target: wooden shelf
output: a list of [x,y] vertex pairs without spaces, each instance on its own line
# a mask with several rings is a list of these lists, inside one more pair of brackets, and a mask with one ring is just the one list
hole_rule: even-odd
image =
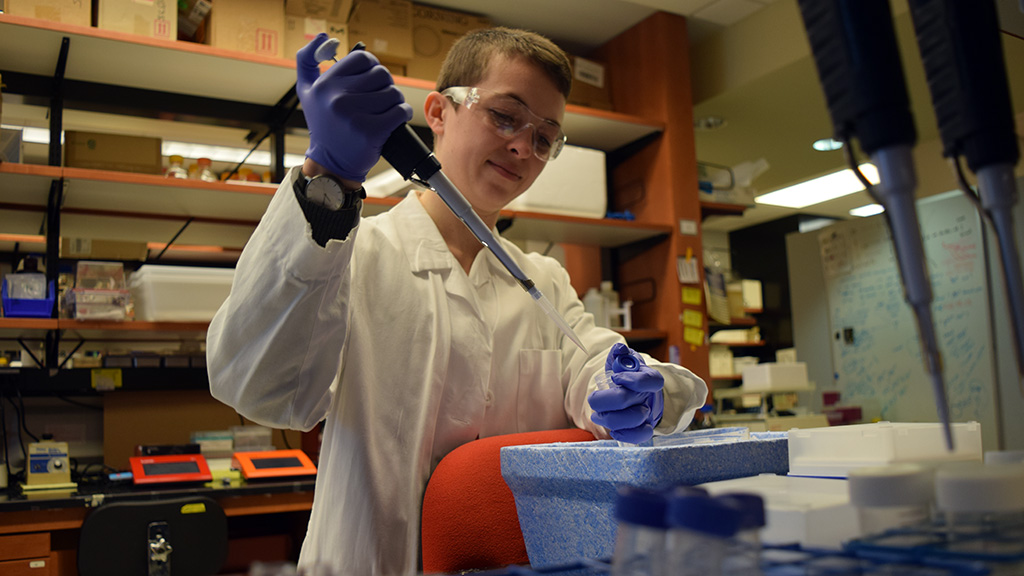
[[[137,35],[0,14],[0,53],[5,55],[4,70],[49,77],[53,74],[62,40],[66,36],[70,41],[65,78],[103,84],[192,96],[197,96],[271,107],[296,84],[294,59],[266,57],[188,42],[160,40]],[[664,122],[612,112],[569,105],[562,124],[571,144],[611,151],[664,130]],[[413,124],[424,125],[423,107],[426,97],[434,88],[434,82],[396,76],[394,81],[414,110]],[[111,65],[111,54],[117,54],[117,65]]]
[[41,339],[46,331],[63,330],[63,338],[110,341],[177,341],[183,339],[205,338],[209,323],[203,322],[87,321],[71,319],[0,318],[0,339],[12,340],[20,338],[31,339]]
[[765,341],[761,340],[756,342],[717,342],[713,341],[709,342],[709,345],[713,346],[717,345],[721,346],[734,347],[761,347],[766,345]]
[[748,206],[736,204],[732,204],[701,201],[700,205],[702,217],[717,216],[740,216],[745,212]]
[[[108,231],[106,238],[152,242],[154,250],[172,238],[190,217],[192,221],[176,242],[178,259],[212,260],[235,259],[264,213],[277,186],[262,183],[212,182],[165,178],[161,176],[86,169],[3,163],[0,167],[0,207],[21,215],[20,225],[11,221],[11,232],[26,234],[37,232],[39,219],[24,219],[24,212],[38,212],[40,220],[45,213],[50,181],[63,178],[66,185],[66,196],[62,211],[62,235],[68,237],[91,237],[98,230]],[[502,234],[508,239],[587,244],[615,248],[648,239],[668,236],[672,230],[669,225],[656,225],[612,219],[601,219],[507,210],[501,216],[512,220],[512,226]],[[364,202],[364,216],[370,216],[384,212],[399,202],[397,198],[367,198]]]

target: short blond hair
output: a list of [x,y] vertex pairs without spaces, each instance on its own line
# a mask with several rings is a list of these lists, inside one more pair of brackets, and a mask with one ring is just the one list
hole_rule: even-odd
[[539,66],[553,82],[562,95],[568,98],[571,89],[572,75],[569,58],[564,51],[546,37],[530,31],[503,27],[493,27],[469,32],[454,43],[444,61],[436,86],[438,92],[454,86],[472,86],[482,80],[495,56],[521,57]]

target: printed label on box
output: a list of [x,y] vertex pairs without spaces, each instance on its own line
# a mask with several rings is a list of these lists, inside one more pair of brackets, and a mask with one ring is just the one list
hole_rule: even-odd
[[276,56],[278,53],[278,35],[276,31],[262,28],[258,28],[256,32],[256,53],[261,54],[267,54]]
[[604,88],[604,66],[599,63],[578,57],[575,59],[574,76],[575,79],[599,88]]

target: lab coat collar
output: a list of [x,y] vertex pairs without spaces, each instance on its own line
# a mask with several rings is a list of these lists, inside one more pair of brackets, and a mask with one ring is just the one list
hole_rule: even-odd
[[[400,231],[402,247],[410,263],[413,273],[435,270],[452,270],[457,264],[435,224],[414,193],[410,193],[397,205],[388,212],[396,217],[396,229]],[[476,258],[485,258],[492,275],[498,267],[503,271],[504,267],[490,251],[485,249]],[[474,285],[478,287],[486,283],[490,278],[485,274],[471,274]],[[501,241],[498,232],[492,227],[491,232]]]
[[413,191],[387,213],[395,216],[395,228],[400,234],[402,248],[409,260],[413,274],[434,270],[450,270],[455,264],[454,258],[433,221]]

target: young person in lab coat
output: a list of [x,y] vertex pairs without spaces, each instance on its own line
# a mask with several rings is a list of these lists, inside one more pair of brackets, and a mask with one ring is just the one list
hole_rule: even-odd
[[[552,258],[524,253],[505,239],[502,245],[582,339],[590,355],[571,343],[433,191],[414,192],[383,215],[361,219],[361,185],[391,131],[413,116],[387,70],[367,51],[352,51],[320,76],[313,52],[327,38],[323,34],[297,53],[298,92],[311,133],[305,164],[290,171],[238,261],[232,291],[208,329],[208,363],[212,394],[246,417],[267,426],[309,430],[325,419],[313,510],[300,558],[300,568],[326,567],[337,574],[413,574],[417,571],[421,498],[432,470],[452,449],[483,436],[572,427],[635,442],[684,429],[706,397],[706,384],[688,370],[630,351],[616,332],[594,326],[562,267]],[[561,147],[561,125],[571,80],[568,58],[551,41],[529,32],[499,28],[472,33],[454,45],[424,108],[443,170],[492,230],[502,207],[524,192]],[[615,355],[631,354],[642,362],[641,371],[616,374],[612,389],[598,391],[595,379]]]

